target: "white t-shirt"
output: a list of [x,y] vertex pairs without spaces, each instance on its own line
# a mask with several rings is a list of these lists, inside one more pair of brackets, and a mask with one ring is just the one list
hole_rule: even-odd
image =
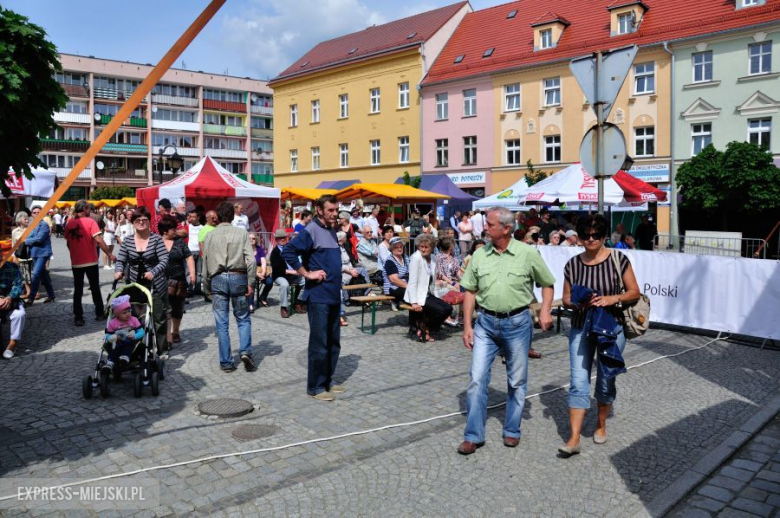
[[124,241],[125,238],[134,234],[134,229],[132,223],[126,220],[125,222],[117,227],[115,235],[120,241]]
[[248,231],[249,229],[249,224],[248,217],[243,214],[241,215],[234,215],[234,218],[232,222],[232,226],[236,227],[241,228]]
[[478,213],[473,216],[469,220],[472,226],[474,236],[477,238],[481,238],[482,234],[484,230],[484,223],[482,213]]
[[63,218],[61,214],[57,213],[55,213],[53,217],[53,219],[56,225],[62,225],[63,221],[62,220]]
[[103,234],[103,239],[106,245],[109,246],[113,245],[115,241],[115,235],[116,225],[114,221],[106,219],[105,222],[105,226]]
[[199,244],[199,232],[203,227],[200,225],[196,225],[188,224],[188,231],[189,235],[188,240],[188,248],[192,253],[196,254],[200,251]]

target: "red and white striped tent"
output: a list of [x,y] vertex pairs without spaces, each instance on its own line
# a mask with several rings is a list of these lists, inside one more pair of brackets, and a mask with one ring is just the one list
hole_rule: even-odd
[[280,189],[256,185],[243,180],[222,167],[210,157],[205,157],[190,169],[168,182],[155,186],[136,190],[139,206],[145,206],[150,212],[154,212],[160,199],[166,198],[174,204],[180,200],[185,201],[188,211],[200,205],[210,210],[223,201],[242,204],[250,222],[250,230],[271,234],[279,227],[280,197]]

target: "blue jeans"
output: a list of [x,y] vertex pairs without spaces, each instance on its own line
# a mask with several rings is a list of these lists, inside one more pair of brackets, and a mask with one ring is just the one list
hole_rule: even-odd
[[487,416],[488,388],[491,376],[491,368],[496,355],[501,351],[506,360],[507,385],[506,415],[502,435],[506,437],[519,438],[521,434],[520,428],[527,387],[528,354],[533,334],[533,328],[530,309],[508,318],[499,318],[483,314],[478,317],[474,330],[474,342],[470,374],[470,381],[467,392],[467,419],[464,440],[476,443],[485,442],[485,428]]
[[[568,400],[569,408],[584,409],[590,408],[590,381],[592,368],[597,350],[597,340],[585,335],[582,329],[572,327],[570,333],[569,342],[571,378]],[[595,397],[598,403],[605,404],[612,404],[615,400],[617,391],[614,378],[607,380],[603,379],[599,368],[597,374],[595,389]],[[622,354],[627,343],[621,326],[616,339],[616,343]]]
[[307,393],[312,396],[324,392],[329,391],[332,383],[332,377],[336,368],[340,352],[340,325],[339,318],[340,304],[332,304],[315,303],[308,301],[308,317],[310,328],[310,333],[308,347],[308,364]]
[[247,288],[247,274],[223,273],[212,277],[211,282],[211,287],[213,306],[213,310],[216,326],[219,348],[219,360],[221,366],[233,366],[229,330],[229,311],[231,299],[233,307],[233,314],[236,319],[239,336],[239,354],[252,356],[251,349],[251,323],[248,304],[246,296]]
[[55,298],[55,294],[49,273],[46,269],[46,263],[49,259],[49,257],[38,257],[33,259],[33,265],[31,279],[31,288],[30,295],[28,300],[33,301],[38,291],[41,281],[43,284],[49,298],[53,299]]

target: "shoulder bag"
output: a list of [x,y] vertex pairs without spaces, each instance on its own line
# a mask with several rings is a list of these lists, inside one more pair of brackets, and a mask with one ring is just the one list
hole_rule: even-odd
[[[632,339],[643,335],[648,330],[650,322],[650,299],[645,294],[641,294],[639,299],[635,302],[629,305],[623,304],[622,310],[624,322],[624,333],[627,339]],[[618,256],[619,252],[611,249],[610,253],[619,281],[620,292],[625,294],[625,287],[623,282],[619,259]]]

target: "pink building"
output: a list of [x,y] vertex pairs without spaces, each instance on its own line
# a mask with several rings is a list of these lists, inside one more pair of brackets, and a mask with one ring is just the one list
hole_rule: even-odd
[[485,195],[486,183],[490,177],[489,172],[493,165],[494,136],[495,126],[493,118],[494,110],[493,86],[490,79],[473,79],[465,81],[425,87],[422,91],[422,174],[446,174],[462,189],[480,197]]

